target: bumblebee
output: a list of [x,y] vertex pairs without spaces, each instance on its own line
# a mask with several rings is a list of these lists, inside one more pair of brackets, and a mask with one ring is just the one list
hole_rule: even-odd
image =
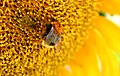
[[63,27],[63,26],[59,24],[61,23],[55,22],[51,22],[50,24],[46,24],[46,31],[44,35],[45,38],[42,44],[46,46],[46,47],[50,47],[50,48],[54,47],[58,47],[61,37],[61,35]]

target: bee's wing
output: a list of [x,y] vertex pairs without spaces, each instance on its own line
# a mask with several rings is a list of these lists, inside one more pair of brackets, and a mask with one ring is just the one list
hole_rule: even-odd
[[59,41],[60,42],[55,45],[55,49],[56,53],[60,52],[62,44],[62,43],[63,42]]
[[53,27],[52,27],[50,31],[46,37],[45,42],[47,42],[45,43],[49,45],[52,41],[53,44],[54,42],[55,31]]

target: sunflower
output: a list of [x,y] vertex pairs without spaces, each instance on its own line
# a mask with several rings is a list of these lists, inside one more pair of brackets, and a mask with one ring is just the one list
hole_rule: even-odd
[[82,48],[76,53],[75,54],[73,59],[67,64],[64,67],[60,73],[60,76],[62,75],[63,76],[119,76],[120,74],[120,46],[119,48],[120,43],[120,39],[119,34],[120,30],[119,26],[120,24],[117,25],[108,19],[107,18],[107,13],[112,16],[115,15],[120,15],[120,6],[119,8],[120,1],[116,0],[97,0],[100,2],[100,6],[98,6],[99,11],[99,15],[96,19],[92,21],[92,25],[94,26],[92,30],[90,30],[89,36]]
[[[108,10],[110,6],[107,6],[108,1],[87,0],[2,0],[0,3],[0,75],[7,76],[17,75],[24,76],[22,75],[29,76],[56,76],[60,75],[69,76],[94,76],[92,75],[99,76],[119,76],[119,55],[120,51],[119,46],[119,28],[109,21],[105,19],[105,13],[103,12],[108,12],[112,14],[119,14],[119,8],[115,5],[117,10],[112,9]],[[119,4],[119,1],[109,1],[111,4]],[[103,5],[100,4],[103,3]]]

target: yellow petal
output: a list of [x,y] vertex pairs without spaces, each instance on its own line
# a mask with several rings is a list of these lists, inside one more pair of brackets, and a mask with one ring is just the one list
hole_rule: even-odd
[[95,22],[95,24],[94,24],[104,38],[107,43],[111,49],[113,49],[118,53],[120,54],[120,34],[119,36],[120,32],[120,28],[113,23],[109,21],[103,17],[98,17]]
[[112,49],[107,45],[106,41],[105,41],[103,36],[101,36],[101,32],[98,31],[100,30],[95,29],[92,33],[91,31],[91,36],[88,40],[89,43],[91,43],[90,46],[91,44],[91,49],[92,47],[95,52],[96,50],[97,55],[99,58],[100,59],[102,68],[101,67],[102,71],[102,76],[120,76],[118,75],[119,73],[119,60],[118,62],[117,58],[114,53],[114,49]]
[[99,35],[101,33],[97,30],[94,31],[89,33],[91,34],[90,38],[86,41],[86,43],[82,49],[76,54],[75,53],[75,57],[74,61],[80,64],[78,65],[83,67],[82,68],[82,70],[83,68],[86,73],[86,75],[84,76],[101,76],[99,75],[106,76],[118,76],[119,72],[119,63],[114,53],[114,50],[109,47],[108,46],[105,42],[104,38]]
[[100,7],[101,10],[105,12],[107,12],[113,14],[120,14],[120,6],[119,8],[120,4],[120,0],[98,0],[103,3],[102,4]]
[[82,49],[78,52],[75,54],[75,56],[74,61],[79,64],[80,67],[81,65],[81,69],[85,72],[84,76],[100,76],[100,71],[97,58],[97,55],[95,51],[97,49],[95,49],[91,47],[91,43],[87,42],[86,43]]

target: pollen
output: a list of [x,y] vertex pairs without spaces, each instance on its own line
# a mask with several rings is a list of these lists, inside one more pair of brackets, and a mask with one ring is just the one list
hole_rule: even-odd
[[[93,26],[91,24],[92,19],[96,17],[99,14],[97,13],[98,9],[96,8],[97,4],[97,0],[1,0],[0,3],[0,75],[3,76],[10,76],[14,75],[27,76],[56,76],[59,71],[59,68],[66,64],[72,57],[74,53],[80,49],[83,45],[87,37],[89,32],[88,30],[89,26]],[[54,47],[47,47],[42,44],[44,40],[44,35],[47,30],[45,25],[50,23],[54,21],[56,21],[60,23],[63,27],[60,40],[58,45]]]

